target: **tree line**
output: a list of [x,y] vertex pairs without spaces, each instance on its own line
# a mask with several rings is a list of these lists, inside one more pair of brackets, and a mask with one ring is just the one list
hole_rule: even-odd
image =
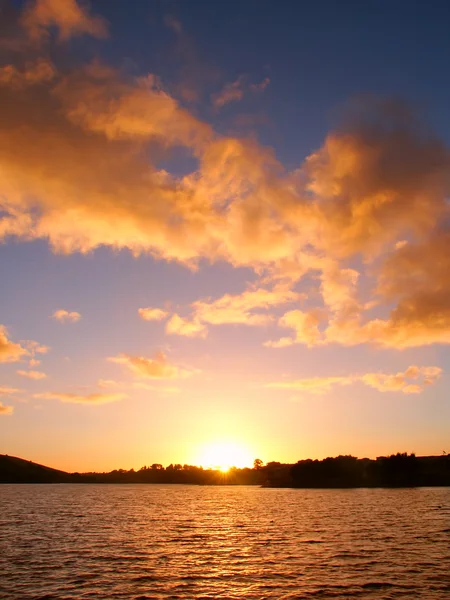
[[0,455],[0,483],[131,483],[221,485],[255,485],[272,487],[323,488],[440,486],[450,486],[450,456],[444,454],[440,456],[418,457],[414,454],[398,453],[373,459],[348,456],[329,457],[322,460],[303,459],[294,464],[282,463],[273,461],[265,464],[260,459],[256,459],[252,468],[230,468],[227,472],[185,464],[171,464],[166,467],[158,463],[143,466],[138,470],[117,469],[109,472],[68,473],[60,471],[18,458]]

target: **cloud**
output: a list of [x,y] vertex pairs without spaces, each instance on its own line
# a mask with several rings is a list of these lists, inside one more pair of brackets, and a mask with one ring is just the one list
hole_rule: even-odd
[[347,256],[361,251],[371,256],[378,252],[389,242],[406,233],[423,235],[429,233],[437,221],[446,211],[446,198],[449,188],[449,151],[441,142],[420,127],[410,110],[403,104],[366,98],[351,106],[352,111],[341,129],[328,135],[323,147],[308,157],[303,168],[307,188],[316,200],[316,207],[322,221],[319,243],[336,255]]
[[269,289],[255,287],[247,289],[241,294],[234,295],[226,294],[215,300],[198,300],[191,305],[195,319],[201,322],[212,325],[235,324],[240,324],[252,326],[264,326],[271,322],[274,318],[266,312],[271,308],[285,304],[297,302],[303,298],[302,294],[293,291],[283,284],[278,284]]
[[28,362],[29,367],[32,367],[39,366],[41,362],[40,360],[33,358]]
[[23,390],[17,389],[19,388],[14,388],[6,386],[0,386],[0,396],[6,396],[18,393],[19,393]]
[[347,376],[343,377],[317,377],[294,380],[294,381],[275,382],[267,384],[266,387],[270,388],[302,391],[315,394],[322,394],[331,390],[335,385],[350,385],[354,380],[352,376]]
[[[334,343],[346,346],[369,344],[381,347],[400,349],[435,344],[450,344],[450,310],[447,300],[450,294],[450,261],[447,257],[446,249],[450,243],[450,233],[437,232],[432,239],[420,244],[402,244],[381,263],[373,272],[379,274],[375,294],[369,302],[361,302],[358,289],[359,273],[353,269],[343,269],[336,266],[323,268],[320,280],[319,292],[322,296],[324,307],[311,309],[307,311],[297,310],[289,311],[278,320],[278,326],[293,329],[294,335],[266,342],[266,346],[277,348],[295,344],[303,344],[309,347]],[[365,318],[365,311],[394,304],[387,317]]]
[[274,342],[266,342],[265,345],[277,348],[300,343],[310,347],[336,342],[345,345],[351,345],[358,342],[355,337],[360,329],[361,313],[363,309],[359,300],[357,286],[359,274],[356,270],[347,268],[340,268],[336,262],[328,261],[328,265],[323,263],[319,290],[324,304],[324,308],[314,308],[307,311],[295,310],[287,312],[279,319],[278,324],[282,327],[294,329],[294,336],[282,338]]
[[212,95],[211,98],[213,104],[215,108],[220,108],[229,103],[241,100],[244,96],[243,81],[243,77],[241,76],[233,82],[227,84],[218,92]]
[[323,343],[323,335],[319,328],[321,320],[321,314],[319,310],[304,311],[296,309],[287,312],[279,319],[278,324],[282,327],[293,329],[295,333],[293,337],[283,337],[275,341],[268,341],[263,344],[268,347],[280,348],[299,343],[305,344],[310,347]]
[[23,370],[17,370],[16,373],[21,376],[28,378],[28,379],[39,380],[47,378],[47,377],[46,373],[38,371],[32,370],[27,371]]
[[383,303],[397,302],[386,319],[377,318],[364,326],[368,337],[376,340],[381,346],[403,348],[435,344],[450,344],[450,307],[448,299],[450,295],[450,259],[448,255],[450,240],[450,232],[441,230],[422,243],[402,245],[384,261],[380,268],[377,291]]
[[163,352],[157,352],[153,358],[148,358],[141,356],[134,356],[123,353],[118,356],[109,358],[110,361],[127,366],[133,373],[139,377],[154,379],[175,379],[188,377],[199,371],[170,364],[166,356]]
[[295,390],[315,394],[323,394],[330,391],[336,386],[346,386],[357,382],[361,382],[368,386],[376,389],[381,392],[401,392],[405,394],[413,394],[422,392],[426,387],[435,383],[440,377],[442,373],[442,369],[438,367],[423,367],[411,366],[403,372],[399,372],[395,374],[377,373],[369,373],[358,375],[307,378],[294,380],[268,383],[265,387],[276,389]]
[[110,379],[107,380],[103,379],[99,379],[97,382],[97,386],[101,388],[111,388],[116,387],[120,385],[120,383],[114,380],[110,380]]
[[87,34],[92,36],[102,38],[107,36],[107,28],[106,21],[100,17],[90,15],[87,9],[82,7],[76,0],[33,0],[25,10],[22,17],[22,23],[29,35],[34,40],[41,40],[49,35],[49,29],[52,27],[57,27],[60,40],[66,40],[72,37]]
[[153,385],[142,382],[134,382],[132,386],[136,389],[141,389],[145,390],[154,391],[165,394],[177,394],[181,392],[181,388],[174,386],[161,386]]
[[[292,170],[278,162],[274,150],[242,137],[221,135],[178,102],[154,73],[134,78],[97,60],[80,63],[60,57],[57,39],[49,33],[55,26],[60,40],[84,33],[100,37],[106,34],[105,23],[73,0],[41,0],[28,5],[20,21],[32,42],[23,43],[23,33],[3,47],[5,57],[0,72],[0,239],[45,240],[56,253],[88,252],[103,245],[198,267],[203,261],[224,261],[235,267],[247,267],[262,278],[257,287],[241,295],[193,303],[191,316],[173,318],[169,329],[187,332],[205,325],[237,323],[259,325],[275,322],[275,302],[266,307],[245,305],[250,296],[277,280],[290,285],[310,276],[317,288],[310,291],[307,306],[295,306],[277,321],[280,327],[292,332],[266,344],[270,346],[339,344],[347,346],[370,343],[381,347],[402,348],[438,343],[450,344],[449,287],[446,253],[449,241],[450,153],[448,147],[419,124],[408,108],[401,103],[364,98],[351,106],[350,116],[326,135],[323,144]],[[221,90],[213,100],[220,105],[239,100],[246,91],[261,89],[268,83],[250,84],[241,77]],[[191,172],[183,175],[159,168],[173,149],[179,147],[195,162]],[[18,360],[27,350],[7,340],[3,328],[0,332],[0,361]],[[375,298],[364,298],[364,286],[368,295],[373,288]],[[368,316],[370,306],[378,311]],[[17,32],[17,22],[9,30]]]
[[55,94],[60,100],[69,121],[87,131],[103,134],[109,140],[124,140],[133,139],[141,141],[153,139],[166,146],[179,145],[188,147],[198,151],[209,141],[212,132],[210,126],[198,120],[186,110],[180,107],[176,100],[163,90],[159,78],[152,74],[135,79],[132,85],[119,80],[117,72],[98,63],[94,63],[63,78],[55,89]]
[[11,406],[7,406],[3,405],[0,401],[0,415],[9,415],[13,413],[14,409],[15,408]]
[[151,321],[157,320],[157,321],[165,319],[169,314],[167,311],[157,308],[146,307],[148,308],[139,308],[138,311],[139,316],[144,320]]
[[[376,389],[382,392],[391,391],[401,391],[406,394],[411,393],[420,393],[426,385],[433,385],[442,374],[442,369],[435,367],[424,367],[420,368],[415,366],[411,366],[403,373],[401,372],[393,375],[389,375],[381,373],[371,373],[361,376],[361,381],[367,385]],[[415,380],[421,378],[421,383],[410,383],[410,379]]]
[[56,74],[55,66],[45,58],[39,58],[34,62],[30,62],[26,63],[23,69],[19,69],[12,65],[7,65],[0,68],[0,85],[5,85],[16,90],[20,90],[32,85],[48,82],[54,78]]
[[253,92],[263,92],[270,83],[270,78],[266,78],[259,83],[255,84],[246,84],[246,77],[241,75],[234,82],[226,84],[220,91],[211,95],[212,104],[217,109],[221,109],[224,105],[242,100],[247,91],[249,90]]
[[22,94],[18,103],[14,90],[7,88],[0,89],[0,124],[4,117],[4,126],[0,131],[0,158],[7,167],[8,177],[2,177],[0,183],[4,193],[1,202],[0,237],[15,235],[24,239],[47,238],[54,250],[61,252],[89,251],[100,245],[130,249],[135,253],[148,252],[160,257],[175,258],[185,263],[211,250],[207,221],[209,209],[199,205],[189,189],[164,171],[158,170],[136,149],[151,139],[163,155],[170,146],[180,144],[195,149],[200,148],[210,134],[210,128],[179,107],[174,99],[157,87],[154,79],[137,80],[134,85],[122,83],[115,72],[97,65],[68,75],[54,88],[40,90],[40,112],[32,110],[38,100],[32,92]]
[[198,337],[205,338],[207,335],[207,327],[197,319],[192,320],[184,319],[177,314],[174,314],[166,324],[166,333],[189,337]]
[[15,343],[8,339],[8,331],[4,325],[0,325],[0,363],[15,362],[20,361],[22,357],[28,354],[28,351],[22,346],[18,343]]
[[178,34],[181,34],[183,29],[180,20],[178,19],[173,15],[168,14],[164,16],[164,21],[165,25],[173,31]]
[[270,78],[266,77],[259,83],[254,84],[250,84],[250,88],[252,91],[259,92],[264,91],[270,83]]
[[70,403],[92,405],[99,405],[119,401],[127,397],[126,395],[121,393],[117,394],[100,393],[96,393],[84,395],[80,395],[71,393],[49,392],[34,394],[32,398],[41,399],[58,400],[64,403]]
[[39,354],[47,354],[51,349],[50,347],[33,340],[26,340],[22,342],[26,347],[29,354],[33,357],[34,357],[36,353]]
[[58,321],[63,322],[76,322],[80,320],[81,318],[81,314],[77,312],[70,312],[66,310],[62,309],[59,309],[52,314],[51,317],[52,318]]
[[[291,253],[301,238],[292,236],[286,224],[278,221],[278,209],[273,203],[291,191],[271,175],[277,169],[284,172],[271,151],[249,140],[220,137],[211,127],[180,106],[155,75],[125,79],[120,72],[97,61],[79,66],[56,68],[54,79],[19,90],[11,85],[0,86],[0,159],[8,175],[0,177],[2,188],[0,238],[15,236],[25,240],[45,238],[56,252],[87,252],[101,245],[130,249],[134,254],[149,253],[159,258],[172,259],[191,265],[204,257],[227,260],[236,264],[274,260]],[[156,166],[173,146],[183,146],[198,159],[198,167],[184,177],[175,176]],[[142,152],[143,145],[148,145],[148,152]]]

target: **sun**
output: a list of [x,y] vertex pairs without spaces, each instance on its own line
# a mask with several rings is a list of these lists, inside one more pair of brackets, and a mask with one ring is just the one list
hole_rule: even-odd
[[228,441],[217,441],[211,442],[202,447],[198,459],[198,464],[205,468],[211,468],[219,470],[225,473],[232,467],[242,468],[251,466],[253,461],[250,451],[243,445],[237,442]]

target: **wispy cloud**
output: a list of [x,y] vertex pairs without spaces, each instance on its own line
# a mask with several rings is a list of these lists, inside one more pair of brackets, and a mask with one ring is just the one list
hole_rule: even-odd
[[152,391],[164,394],[177,394],[181,392],[181,388],[177,386],[158,385],[154,385],[143,382],[137,381],[133,383],[133,388],[138,389]]
[[221,90],[211,95],[211,99],[213,106],[217,109],[223,108],[221,107],[232,102],[237,102],[243,99],[245,94],[249,91],[252,92],[261,92],[265,90],[270,83],[270,79],[266,78],[259,83],[249,84],[248,85],[246,76],[239,76],[234,82],[226,84]]
[[0,401],[0,415],[10,415],[13,413],[14,409],[15,408],[11,406],[7,406],[3,405]]
[[52,349],[48,346],[40,343],[33,340],[25,340],[21,342],[26,348],[29,354],[33,358],[37,354],[46,354]]
[[114,380],[98,379],[97,384],[98,387],[103,388],[113,388],[117,387],[121,385],[120,382],[118,382]]
[[211,98],[213,104],[216,108],[220,108],[229,103],[241,100],[244,95],[243,83],[244,81],[242,77],[240,77],[233,82],[226,84],[220,91],[212,95]]
[[123,353],[118,356],[109,358],[111,362],[124,365],[133,372],[136,376],[152,379],[175,379],[188,377],[199,371],[196,370],[171,364],[163,352],[157,352],[153,358],[149,358],[141,356],[135,356]]
[[90,405],[100,405],[119,401],[127,397],[126,394],[120,393],[113,394],[103,393],[97,393],[82,395],[72,393],[56,392],[44,392],[44,393],[33,394],[33,398],[40,399],[57,400],[66,403],[70,403]]
[[183,29],[181,21],[176,17],[174,15],[168,14],[164,16],[164,21],[165,25],[173,31],[178,34],[181,34]]
[[36,380],[41,380],[47,378],[47,374],[43,372],[34,370],[24,371],[26,370],[17,370],[16,373],[21,376],[29,379]]
[[347,386],[357,382],[361,382],[368,386],[376,389],[381,392],[401,392],[405,394],[414,394],[422,392],[426,387],[435,383],[440,377],[442,373],[442,369],[438,367],[423,367],[411,366],[403,372],[388,374],[380,372],[367,373],[359,375],[316,377],[282,381],[268,383],[265,387],[276,389],[293,390],[315,394],[323,394],[330,391],[337,386]]
[[250,84],[250,86],[249,86],[252,91],[259,92],[263,91],[267,88],[270,83],[270,79],[266,76],[260,83]]
[[20,390],[20,389],[7,386],[0,386],[0,396],[7,396],[19,393],[23,390]]
[[316,377],[268,383],[265,387],[277,389],[293,390],[306,392],[316,394],[322,394],[331,390],[335,386],[344,386],[352,384],[355,380],[353,376],[330,376],[328,377]]

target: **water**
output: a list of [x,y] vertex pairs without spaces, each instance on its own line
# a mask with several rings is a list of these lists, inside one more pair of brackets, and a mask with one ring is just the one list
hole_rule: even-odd
[[263,489],[255,487],[214,487],[135,485],[2,485],[0,489],[0,598],[10,600],[47,599],[190,599],[225,598],[229,599],[366,598],[410,598],[439,599],[450,598],[450,488],[387,490],[313,490]]

